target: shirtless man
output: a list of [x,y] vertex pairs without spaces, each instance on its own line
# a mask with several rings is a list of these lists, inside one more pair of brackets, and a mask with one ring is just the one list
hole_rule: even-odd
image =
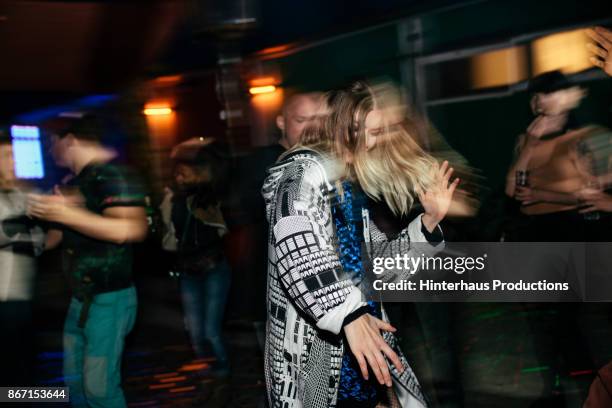
[[[584,205],[584,188],[594,182],[593,177],[585,171],[579,155],[579,143],[593,132],[595,127],[578,128],[572,121],[572,111],[584,96],[584,92],[577,86],[571,86],[561,72],[556,71],[543,74],[533,79],[530,87],[533,93],[531,105],[536,117],[524,134],[520,136],[517,145],[517,155],[507,174],[506,194],[521,202],[520,212],[529,218],[529,222],[518,238],[522,241],[580,241],[584,239],[581,228],[584,217],[578,212]],[[517,186],[516,174],[527,176],[525,185]],[[574,223],[574,228],[568,228],[569,223]]]

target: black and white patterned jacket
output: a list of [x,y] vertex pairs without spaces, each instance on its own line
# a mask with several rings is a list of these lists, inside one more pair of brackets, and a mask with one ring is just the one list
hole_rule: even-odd
[[[345,317],[365,304],[361,291],[343,271],[336,251],[334,227],[330,205],[335,172],[333,163],[313,151],[304,149],[289,154],[270,169],[262,189],[270,228],[269,240],[268,291],[268,316],[266,336],[265,371],[270,408],[334,408],[336,403],[342,357],[344,352],[342,338],[339,334]],[[396,338],[390,333],[385,333],[385,340],[397,352],[405,368],[401,375],[392,365],[390,368],[394,378],[394,390],[403,408],[425,407],[426,403],[418,382],[406,359],[398,348]],[[421,231],[420,215],[400,235],[397,240],[427,242]],[[376,240],[383,236],[372,222],[368,231]]]

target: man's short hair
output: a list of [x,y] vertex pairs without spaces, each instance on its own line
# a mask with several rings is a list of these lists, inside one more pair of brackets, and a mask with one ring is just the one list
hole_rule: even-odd
[[560,70],[556,70],[543,73],[532,78],[529,82],[528,91],[531,93],[540,93],[547,94],[573,87],[567,78]]
[[89,112],[80,117],[60,118],[58,128],[53,133],[62,138],[71,133],[76,139],[95,142],[101,142],[103,130],[99,118]]

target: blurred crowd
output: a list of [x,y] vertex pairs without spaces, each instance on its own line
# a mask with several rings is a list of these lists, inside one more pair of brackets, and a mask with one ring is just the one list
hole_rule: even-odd
[[[178,280],[185,323],[195,357],[209,361],[206,374],[223,382],[233,372],[224,330],[231,287],[241,296],[243,317],[258,333],[264,355],[270,407],[288,406],[337,407],[414,406],[428,405],[398,341],[391,339],[392,321],[402,313],[395,304],[388,312],[373,303],[351,303],[352,286],[360,273],[347,278],[322,274],[327,271],[360,269],[350,260],[363,229],[361,208],[368,208],[369,234],[376,240],[409,240],[429,242],[434,247],[443,240],[489,240],[492,235],[473,231],[482,210],[479,196],[481,174],[446,144],[430,122],[409,105],[397,88],[389,83],[359,81],[344,88],[312,93],[296,93],[285,98],[275,122],[279,135],[278,142],[238,157],[222,139],[192,137],[175,146],[166,158],[172,176],[163,191],[151,191],[129,163],[122,163],[116,150],[104,143],[103,116],[88,111],[62,118],[45,130],[51,158],[68,176],[47,192],[16,176],[12,142],[8,129],[0,130],[0,319],[2,367],[0,385],[33,385],[32,305],[38,258],[45,251],[60,251],[61,267],[72,294],[63,329],[63,374],[74,407],[126,407],[121,384],[121,363],[126,339],[137,319],[138,301],[133,276],[137,245],[146,240],[173,260],[167,273]],[[533,117],[517,139],[505,185],[506,203],[493,240],[524,242],[611,242],[612,229],[612,132],[602,124],[582,122],[574,111],[588,94],[557,70],[531,78],[528,89]],[[577,308],[560,304],[533,306],[548,311],[555,308],[557,317],[543,333],[540,320],[529,321],[537,355],[557,361],[562,372],[569,359],[586,369],[596,369],[576,328],[581,316]],[[434,386],[440,406],[463,406],[457,364],[450,358],[432,363],[440,381]],[[452,308],[447,304],[415,306],[426,337],[451,331]],[[612,77],[612,32],[600,27],[590,30],[592,62]],[[309,246],[307,255],[278,243],[288,237],[317,240],[317,252]],[[300,385],[290,374],[297,358],[317,361],[304,369],[309,380]],[[406,394],[383,398],[379,385],[391,387],[392,377],[406,388]],[[344,333],[345,351],[318,332]],[[554,378],[545,378],[545,398],[559,390]],[[555,344],[559,332],[576,332],[569,344]],[[300,267],[317,271],[314,280],[295,276]],[[290,387],[314,387],[317,391],[300,396]],[[334,296],[317,292],[327,279]],[[596,384],[585,398],[597,398]],[[445,348],[456,348],[451,335]],[[331,191],[318,190],[329,183]]]

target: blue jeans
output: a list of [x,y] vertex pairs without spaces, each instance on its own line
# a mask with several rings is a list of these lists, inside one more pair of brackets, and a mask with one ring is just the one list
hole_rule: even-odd
[[122,408],[127,406],[121,387],[121,362],[125,337],[132,329],[136,318],[137,300],[135,287],[96,295],[92,301],[84,328],[78,328],[78,322],[83,303],[72,297],[64,327],[64,381],[69,388],[70,398],[73,407],[89,407]]
[[222,369],[227,368],[227,353],[222,338],[222,326],[224,313],[231,281],[231,271],[227,261],[222,261],[213,268],[198,275],[180,274],[181,296],[187,327],[195,353],[198,358],[214,356],[217,361],[217,366]]

